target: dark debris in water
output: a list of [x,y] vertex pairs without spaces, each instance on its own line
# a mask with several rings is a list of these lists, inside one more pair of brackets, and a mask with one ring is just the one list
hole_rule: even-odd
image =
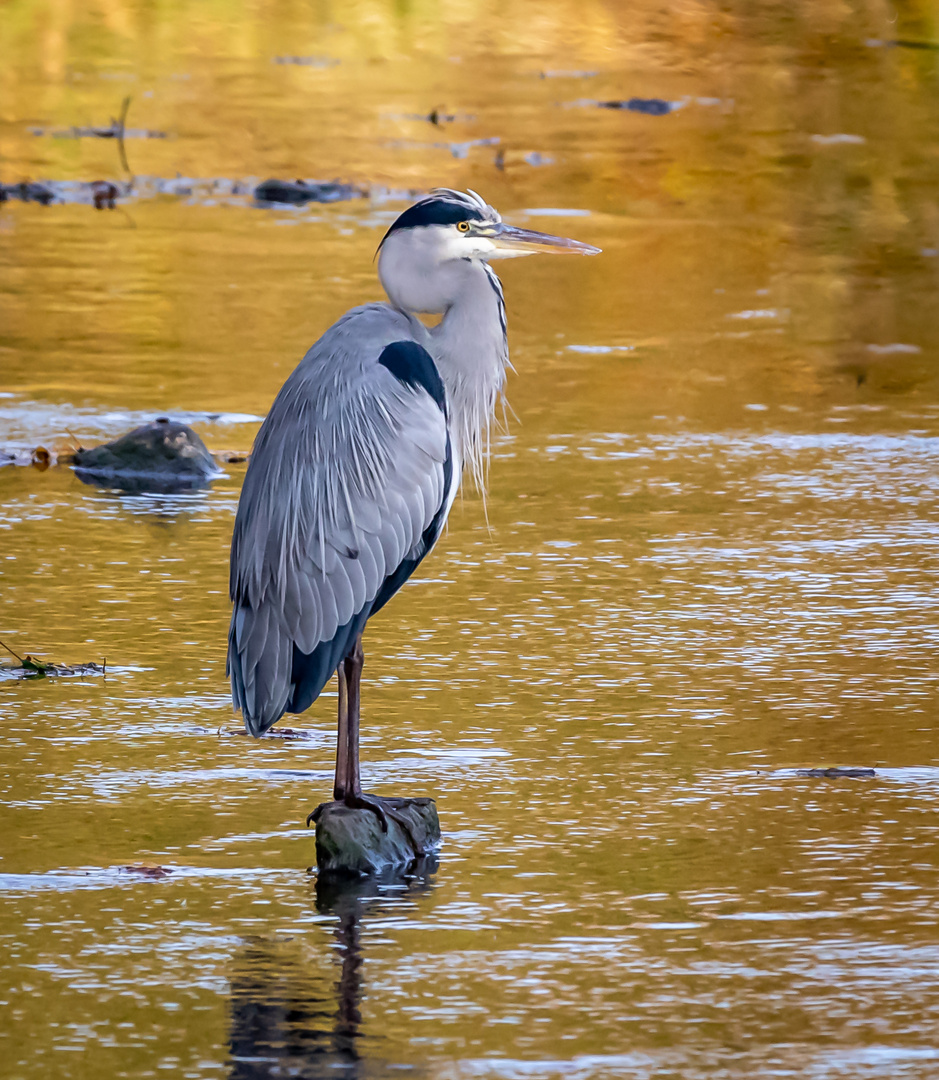
[[455,122],[457,118],[456,114],[449,114],[439,108],[435,107],[426,117],[428,121],[436,126],[441,126],[442,124]]
[[870,768],[852,768],[831,767],[827,768],[797,769],[797,775],[801,777],[824,778],[869,778],[877,776],[875,770]]
[[306,55],[282,55],[273,57],[272,62],[277,65],[300,66],[318,69],[326,69],[340,65],[339,59],[324,56]]
[[173,872],[172,868],[151,864],[129,864],[118,867],[118,873],[132,875],[146,879],[153,880],[159,880],[170,876]]
[[31,133],[37,137],[50,136],[57,138],[73,138],[77,139],[88,138],[115,139],[118,145],[121,162],[126,172],[131,173],[124,148],[125,139],[163,139],[167,137],[165,132],[146,129],[130,129],[125,125],[132,98],[128,96],[123,99],[120,115],[116,118],[112,117],[108,126],[72,126],[66,129],[31,128]]
[[116,200],[120,193],[118,187],[113,183],[109,181],[96,181],[91,184],[93,203],[96,209],[114,209]]
[[864,43],[869,47],[874,48],[903,48],[923,50],[939,50],[939,42],[927,40],[903,39],[884,40],[871,38]]
[[424,122],[428,122],[440,128],[446,124],[461,122],[469,122],[476,119],[476,115],[471,113],[455,113],[447,112],[443,106],[436,106],[428,113],[414,113],[388,114],[389,119]]
[[69,138],[79,139],[86,138],[164,139],[168,137],[166,132],[147,129],[121,129],[115,126],[117,122],[113,120],[111,125],[106,127],[81,127],[75,126],[59,129],[31,128],[30,133],[38,137]]
[[598,106],[605,109],[630,111],[646,115],[659,116],[666,115],[681,107],[681,103],[655,98],[642,98],[634,97],[626,100],[612,100],[596,102]]
[[6,450],[0,450],[0,468],[7,465],[20,466],[32,466],[40,471],[44,471],[52,465],[59,464],[71,464],[74,459],[74,451],[67,449],[48,449],[42,445],[34,448]]
[[26,181],[7,185],[0,184],[0,203],[10,198],[27,203],[38,203],[42,205],[73,203],[91,205],[98,209],[114,209],[117,198],[129,195],[132,190],[131,185],[108,180],[98,180],[89,182]]
[[277,204],[304,205],[311,202],[329,203],[363,197],[368,193],[355,186],[336,181],[324,182],[300,179],[292,180],[269,179],[257,185],[254,190],[254,199],[261,204]]
[[18,665],[0,665],[0,677],[7,679],[17,679],[21,680],[52,677],[82,677],[88,675],[106,675],[106,659],[101,664],[93,663],[67,665],[41,661],[27,653],[21,656],[0,640],[0,646],[18,661]]
[[23,202],[34,202],[43,205],[48,205],[56,200],[56,194],[53,188],[48,184],[34,181],[25,181],[19,183],[6,185],[0,184],[0,202],[10,199],[16,199]]
[[[200,177],[136,177],[131,181],[103,178],[90,181],[37,180],[0,186],[0,204],[9,199],[45,205],[75,204],[91,206],[100,209],[113,209],[118,199],[122,203],[170,197],[210,206],[217,205],[273,207],[286,205],[301,206],[311,203],[327,204],[362,198],[374,198],[382,202],[389,198],[410,198],[415,192],[390,191],[379,186],[370,187],[339,181],[291,180],[270,179],[259,183],[256,178]],[[470,145],[485,145],[485,141],[463,144],[439,144],[458,157],[465,157]]]
[[86,138],[112,139],[167,139],[167,133],[159,130],[126,128],[124,115],[120,118],[112,118],[109,125],[74,126],[59,129],[35,127],[30,129],[31,134],[38,137],[69,138],[80,139]]

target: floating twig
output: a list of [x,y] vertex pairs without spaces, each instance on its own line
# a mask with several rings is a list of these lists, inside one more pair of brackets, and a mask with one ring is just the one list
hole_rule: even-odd
[[133,185],[134,177],[130,169],[125,150],[125,142],[126,120],[132,98],[127,95],[122,104],[121,113],[119,119],[116,123],[117,127],[116,135],[120,160],[125,171],[130,178],[130,184]]
[[14,651],[1,640],[0,641],[0,646],[8,652],[18,660],[20,664],[24,664],[24,659]]
[[23,657],[13,650],[4,642],[0,640],[0,646],[16,659],[20,664],[19,668],[0,667],[0,672],[17,678],[26,679],[44,677],[54,677],[83,676],[89,674],[97,674],[104,675],[106,670],[106,658],[103,665],[93,663],[73,665],[62,665],[41,661],[27,653]]

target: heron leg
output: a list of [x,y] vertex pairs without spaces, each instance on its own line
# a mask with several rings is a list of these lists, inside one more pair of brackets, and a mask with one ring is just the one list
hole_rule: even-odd
[[[356,638],[351,650],[340,665],[340,695],[344,678],[346,689],[346,731],[345,770],[343,778],[344,798],[361,797],[359,758],[360,686],[361,674],[364,664],[364,652],[361,633]],[[339,778],[337,755],[337,779]]]
[[341,802],[345,797],[347,789],[348,763],[349,691],[344,659],[339,665],[337,670],[338,682],[338,716],[337,749],[334,785],[334,799]]
[[340,706],[336,778],[334,788],[334,798],[351,808],[368,809],[376,814],[383,832],[387,831],[387,814],[376,799],[366,797],[362,794],[359,764],[359,738],[361,693],[360,687],[364,658],[361,634],[356,639],[350,651],[340,664],[338,669]]
[[[375,814],[383,832],[387,832],[389,818],[399,824],[407,837],[415,855],[419,857],[426,854],[414,835],[409,821],[384,799],[362,793],[359,764],[360,691],[361,674],[364,664],[362,635],[358,635],[350,651],[337,668],[339,698],[336,769],[334,783],[334,799],[353,809],[366,809]],[[327,804],[322,804],[307,817],[307,825],[318,820]]]
[[[364,652],[360,634],[349,653],[340,666],[340,702],[342,698],[344,679],[346,696],[347,739],[345,759],[344,794],[340,796],[337,788],[336,800],[340,799],[349,807],[369,810],[377,816],[383,832],[387,832],[389,818],[397,822],[405,833],[416,855],[420,856],[425,854],[416,840],[407,819],[380,797],[362,794],[359,764],[360,684],[362,670],[364,666]],[[339,776],[337,754],[337,781]]]

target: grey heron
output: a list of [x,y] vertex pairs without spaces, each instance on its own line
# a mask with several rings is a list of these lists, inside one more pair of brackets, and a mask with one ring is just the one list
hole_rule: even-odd
[[[391,303],[371,303],[349,310],[312,346],[280,390],[256,438],[239,501],[231,547],[230,592],[232,604],[227,666],[235,708],[240,708],[248,733],[259,738],[286,713],[302,713],[315,701],[334,672],[338,672],[338,731],[334,799],[376,812],[384,830],[388,827],[382,800],[362,793],[359,768],[360,679],[363,665],[362,634],[367,621],[402,587],[439,538],[465,469],[483,486],[490,422],[504,382],[509,353],[502,287],[489,262],[538,252],[596,254],[600,250],[584,243],[509,226],[477,193],[437,189],[402,213],[386,232],[378,251],[378,276]],[[417,314],[442,314],[438,325],[426,327]]]

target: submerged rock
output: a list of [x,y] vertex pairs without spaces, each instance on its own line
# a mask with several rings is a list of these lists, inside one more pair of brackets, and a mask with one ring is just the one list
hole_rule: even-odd
[[875,770],[871,768],[830,767],[826,768],[797,769],[797,775],[801,777],[840,778],[868,778],[877,776]]
[[299,206],[309,203],[329,203],[371,196],[401,198],[403,193],[378,186],[370,188],[347,183],[272,179],[258,185],[255,177],[162,177],[138,175],[131,181],[121,179],[85,181],[73,180],[49,180],[4,185],[0,183],[0,204],[12,200],[58,205],[85,205],[109,210],[115,200],[128,203],[168,197],[182,199],[194,204],[271,207],[285,204]]
[[130,874],[151,880],[159,880],[170,876],[173,872],[172,868],[154,864],[142,863],[137,864],[129,864],[118,867],[118,873],[123,874]]
[[432,853],[440,842],[439,820],[434,800],[429,798],[398,798],[383,800],[383,805],[392,808],[408,822],[411,835],[396,821],[389,817],[387,832],[383,832],[376,814],[369,810],[348,808],[342,803],[327,803],[321,808],[316,823],[316,853],[318,870],[323,873],[343,873],[353,875],[373,875],[392,868],[403,868]]
[[55,200],[55,194],[49,186],[38,182],[22,182],[16,184],[0,185],[2,191],[3,199],[10,198],[15,198],[25,202],[36,202],[46,206]]
[[120,196],[120,192],[116,185],[109,181],[94,181],[91,186],[93,203],[96,209],[115,209],[115,200]]
[[142,425],[114,441],[89,449],[79,449],[74,456],[75,472],[83,482],[104,487],[115,487],[127,491],[167,493],[202,488],[221,473],[204,443],[194,431],[186,425],[161,417],[151,423]]
[[311,202],[327,203],[361,197],[364,193],[358,188],[352,185],[335,182],[320,182],[301,180],[289,181],[277,179],[270,179],[259,184],[254,190],[254,197],[260,203],[276,203],[302,205]]
[[597,102],[600,108],[631,111],[644,114],[657,116],[666,115],[681,107],[681,103],[654,98],[646,99],[634,97],[626,100],[614,100]]

